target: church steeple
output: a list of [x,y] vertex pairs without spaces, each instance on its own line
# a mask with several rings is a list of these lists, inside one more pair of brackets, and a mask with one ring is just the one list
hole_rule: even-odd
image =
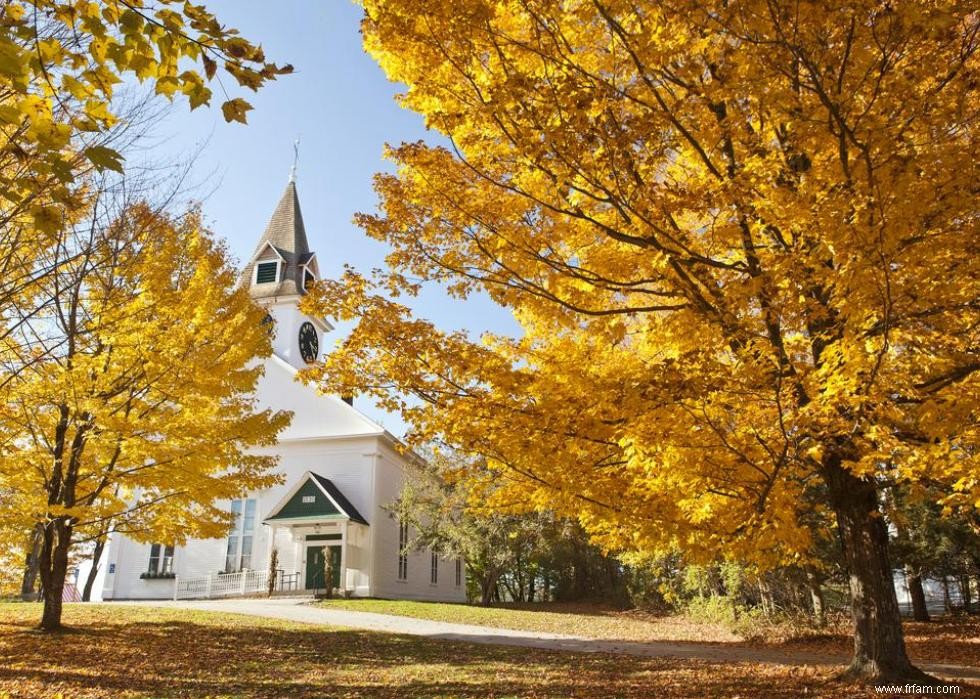
[[243,281],[248,284],[253,298],[258,299],[301,295],[305,293],[306,285],[318,277],[314,253],[310,251],[298,198],[295,181],[291,178],[253,253],[252,258],[243,271]]
[[299,302],[309,285],[318,279],[319,274],[314,253],[310,251],[298,198],[295,181],[291,178],[247,265],[242,272],[242,283],[247,286],[252,297],[268,310],[268,319],[274,328],[273,351],[279,357],[297,368],[302,368],[319,358],[320,348],[319,338],[333,328],[325,319],[306,316],[299,308]]

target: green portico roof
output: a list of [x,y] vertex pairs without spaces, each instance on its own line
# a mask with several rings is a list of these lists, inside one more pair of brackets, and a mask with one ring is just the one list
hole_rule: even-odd
[[265,521],[288,520],[348,519],[366,526],[367,522],[333,482],[326,478],[307,471],[300,487],[294,490],[291,495],[277,505]]

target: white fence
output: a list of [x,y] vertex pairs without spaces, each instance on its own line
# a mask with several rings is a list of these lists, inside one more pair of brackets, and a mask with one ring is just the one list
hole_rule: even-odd
[[174,600],[183,599],[206,599],[237,596],[268,592],[268,571],[243,571],[236,573],[223,574],[217,573],[201,578],[182,579],[178,576],[175,580],[174,593]]

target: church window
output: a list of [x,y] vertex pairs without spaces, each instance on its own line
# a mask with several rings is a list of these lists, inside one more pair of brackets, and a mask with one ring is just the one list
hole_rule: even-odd
[[255,282],[259,284],[275,282],[278,280],[278,270],[279,262],[275,260],[268,262],[261,262],[256,265],[256,273]]
[[225,573],[231,573],[252,568],[252,553],[256,514],[256,500],[252,499],[232,500],[231,512],[234,516],[234,525],[229,535],[226,550]]
[[150,575],[160,575],[173,573],[173,568],[174,546],[170,545],[152,544],[147,572]]
[[311,286],[315,283],[315,277],[309,269],[305,269],[304,276],[303,286],[304,290],[309,290]]
[[399,538],[398,561],[398,580],[407,580],[407,574],[408,558],[407,554],[408,538],[408,524],[404,522],[399,522]]
[[438,557],[437,553],[433,551],[431,555],[430,583],[434,585],[438,583]]
[[462,583],[462,559],[457,558],[455,562],[455,586],[459,587]]

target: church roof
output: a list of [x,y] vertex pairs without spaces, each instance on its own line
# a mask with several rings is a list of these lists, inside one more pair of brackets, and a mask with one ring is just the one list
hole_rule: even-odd
[[[282,195],[256,247],[251,259],[242,272],[244,283],[249,284],[253,298],[263,298],[303,294],[303,266],[313,258],[313,253],[310,251],[299,203],[295,181],[290,181]],[[267,257],[274,260],[275,254],[282,258],[282,266],[279,271],[278,279],[274,282],[260,284],[254,283],[255,275],[255,265]]]

